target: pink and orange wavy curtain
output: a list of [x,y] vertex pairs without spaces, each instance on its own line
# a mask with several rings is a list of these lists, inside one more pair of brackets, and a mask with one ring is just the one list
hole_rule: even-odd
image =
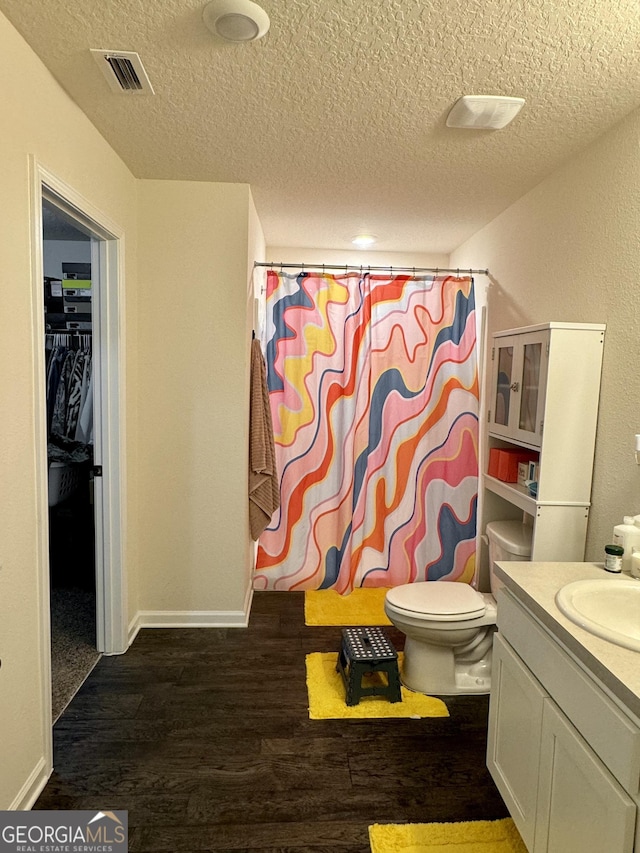
[[361,586],[392,586],[420,580],[472,581],[474,575],[478,477],[478,386],[473,279],[466,277],[299,273],[267,272],[267,320],[263,336],[278,469],[281,480],[281,506],[260,538],[254,582],[255,589],[292,590],[331,588],[342,594]]

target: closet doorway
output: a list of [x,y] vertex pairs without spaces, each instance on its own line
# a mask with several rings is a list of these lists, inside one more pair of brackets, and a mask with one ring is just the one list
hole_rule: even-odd
[[93,388],[92,364],[93,338],[92,237],[53,204],[44,199],[42,203],[47,430],[50,609],[51,625],[52,719],[57,719],[98,660],[96,621],[96,561],[95,556]]
[[128,637],[122,515],[122,484],[124,477],[122,429],[122,389],[123,359],[120,315],[121,259],[122,233],[89,203],[34,162],[33,206],[34,218],[34,328],[42,331],[35,337],[37,454],[40,479],[38,489],[43,521],[40,538],[42,599],[43,701],[54,722],[102,655],[126,652]]

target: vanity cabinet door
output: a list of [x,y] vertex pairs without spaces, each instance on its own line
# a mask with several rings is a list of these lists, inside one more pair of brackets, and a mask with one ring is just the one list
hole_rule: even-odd
[[540,749],[543,707],[547,694],[498,632],[494,638],[491,691],[487,753],[487,766],[528,850],[533,851],[536,816]]
[[634,803],[551,699],[544,699],[538,794],[538,808],[533,853],[614,853],[633,853],[636,807]]

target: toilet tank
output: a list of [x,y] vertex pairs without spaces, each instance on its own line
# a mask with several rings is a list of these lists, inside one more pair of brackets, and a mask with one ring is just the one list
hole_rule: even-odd
[[532,526],[515,520],[502,520],[489,522],[486,527],[486,533],[489,543],[490,580],[491,592],[495,595],[497,589],[503,584],[495,577],[494,566],[496,561],[530,561],[533,530]]

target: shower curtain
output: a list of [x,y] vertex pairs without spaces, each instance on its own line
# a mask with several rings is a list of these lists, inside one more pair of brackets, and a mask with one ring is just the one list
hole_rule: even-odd
[[281,489],[281,506],[259,539],[254,588],[278,590],[331,589],[343,594],[362,586],[392,586],[420,580],[472,581],[475,571],[475,546],[478,485],[478,385],[473,278],[468,277],[276,272],[267,272],[265,328],[262,335]]

